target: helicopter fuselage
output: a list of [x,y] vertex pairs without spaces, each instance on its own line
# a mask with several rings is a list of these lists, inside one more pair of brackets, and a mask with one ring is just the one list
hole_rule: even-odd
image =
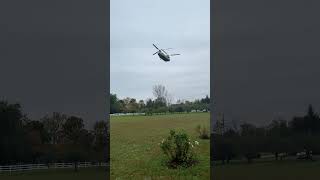
[[170,61],[170,56],[166,54],[161,51],[158,53],[158,55],[160,58],[161,59],[165,61]]

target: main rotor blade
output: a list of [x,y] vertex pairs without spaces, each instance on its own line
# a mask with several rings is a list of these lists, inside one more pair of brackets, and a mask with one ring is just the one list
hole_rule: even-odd
[[160,50],[157,46],[153,44],[153,45],[156,49]]
[[167,49],[162,49],[165,50],[174,49],[172,48],[165,48]]
[[153,55],[157,54],[159,51],[158,51],[153,54]]
[[182,54],[172,54],[169,56],[173,56],[180,55]]
[[160,49],[166,54],[168,53],[165,51],[163,50],[165,49]]

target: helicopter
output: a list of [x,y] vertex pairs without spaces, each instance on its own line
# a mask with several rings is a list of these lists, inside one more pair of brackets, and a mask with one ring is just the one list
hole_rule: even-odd
[[164,50],[173,49],[171,48],[163,49],[159,49],[154,43],[153,45],[158,51],[153,54],[153,55],[158,54],[159,58],[166,62],[170,61],[170,57],[172,56],[181,55],[179,54],[170,54],[170,55]]

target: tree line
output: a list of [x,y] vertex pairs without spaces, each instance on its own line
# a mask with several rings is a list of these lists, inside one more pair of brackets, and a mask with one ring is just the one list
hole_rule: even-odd
[[203,110],[208,111],[210,110],[210,98],[207,96],[201,99],[197,99],[194,101],[189,101],[179,100],[175,103],[173,103],[173,97],[171,96],[163,85],[155,85],[153,88],[154,99],[149,98],[145,100],[137,100],[134,98],[130,98],[128,97],[123,99],[119,99],[116,94],[110,94],[110,114],[119,113],[146,113],[146,115],[150,115],[156,113],[164,113],[185,112],[191,112],[192,110],[197,111]]
[[61,113],[55,112],[38,120],[33,120],[29,118],[23,113],[21,105],[18,103],[11,104],[6,101],[0,101],[0,165],[23,163],[40,163],[63,162],[88,161],[95,161],[106,162],[107,144],[109,139],[108,132],[108,127],[106,121],[99,121],[95,123],[93,130],[84,129],[84,122],[82,118],[75,116],[69,116]]
[[266,152],[273,153],[277,161],[279,153],[286,153],[289,155],[296,155],[296,153],[304,150],[311,150],[315,154],[320,154],[320,119],[318,114],[313,109],[312,105],[309,105],[307,112],[304,116],[296,116],[288,121],[281,119],[274,120],[266,126],[258,127],[249,123],[245,123],[241,124],[239,129],[232,127],[221,127],[222,122],[214,124],[215,132],[213,135],[213,141],[212,146],[213,152],[213,158],[216,160],[228,161],[234,158],[238,158],[245,157],[250,162],[255,158],[259,158],[262,152]]

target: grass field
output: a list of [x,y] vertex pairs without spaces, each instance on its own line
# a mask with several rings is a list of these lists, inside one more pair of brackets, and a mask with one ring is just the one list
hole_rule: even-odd
[[69,169],[49,170],[30,171],[22,172],[15,172],[11,174],[0,174],[0,180],[74,180],[72,179],[79,180],[106,180],[108,175],[105,168],[83,168],[78,171],[79,172],[74,172],[73,169]]
[[218,165],[213,167],[213,176],[215,180],[315,180],[320,179],[320,161],[313,162],[307,161],[286,161],[278,162],[272,161],[270,162],[258,162],[250,164],[242,163],[236,164],[222,165],[224,166]]
[[[210,118],[210,113],[190,113],[188,114],[175,114],[165,115],[143,116],[112,116],[110,125],[111,141],[111,168],[111,179],[143,179],[147,178],[158,179],[210,179],[210,140],[200,140],[197,136],[195,129],[198,124],[205,125],[209,128]],[[193,140],[198,140],[200,144],[198,152],[200,163],[193,167],[186,169],[169,169],[162,163],[165,157],[158,144],[161,140],[169,135],[169,129],[183,129],[190,135]]]

